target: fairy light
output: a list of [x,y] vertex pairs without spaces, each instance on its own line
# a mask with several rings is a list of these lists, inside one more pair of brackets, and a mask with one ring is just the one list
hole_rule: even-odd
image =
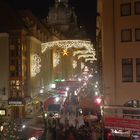
[[79,55],[82,54],[93,54],[94,55],[95,54],[95,50],[93,49],[91,50],[77,50],[73,52],[73,56]]
[[34,77],[40,72],[41,64],[40,65],[41,61],[41,59],[37,54],[33,54],[35,55],[32,55],[31,60],[31,76]]
[[95,60],[96,60],[98,59],[94,56],[96,55],[90,54],[80,54],[82,55],[78,55],[78,59],[83,58],[89,58],[89,57]]
[[77,66],[77,61],[75,60],[73,60],[72,67],[73,65],[73,69],[75,69]]
[[59,48],[69,49],[70,48],[75,48],[79,49],[84,48],[88,50],[93,50],[93,43],[92,45],[91,41],[79,40],[57,40],[59,41],[54,41],[43,43],[41,45],[42,49],[42,53],[43,53],[47,50],[46,49],[50,48],[49,49],[57,46]]
[[85,65],[82,61],[81,64],[81,69],[84,69]]
[[59,65],[60,61],[60,54],[58,52],[54,52],[53,55],[53,67],[57,67],[55,66]]
[[98,59],[93,58],[85,58],[85,62],[90,61],[94,61]]

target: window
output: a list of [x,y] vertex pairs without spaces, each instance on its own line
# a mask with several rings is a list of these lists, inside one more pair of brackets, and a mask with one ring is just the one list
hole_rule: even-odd
[[140,28],[136,28],[138,29],[135,29],[135,41],[140,41]]
[[136,61],[136,81],[139,82],[140,82],[140,58],[137,58]]
[[125,82],[132,82],[133,80],[133,62],[132,58],[125,58],[127,59],[122,59],[122,81]]
[[125,29],[121,30],[121,41],[124,42],[128,42],[132,41],[132,33],[131,29]]
[[136,1],[138,2],[135,2],[135,14],[138,15],[140,14],[140,1]]
[[121,4],[120,7],[121,16],[130,16],[131,14],[131,3],[126,3],[128,4]]

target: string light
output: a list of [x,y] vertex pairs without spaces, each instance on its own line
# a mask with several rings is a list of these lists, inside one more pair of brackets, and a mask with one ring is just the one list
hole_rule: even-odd
[[54,52],[53,55],[53,67],[57,67],[55,66],[59,65],[60,61],[60,54],[58,52]]
[[81,69],[84,69],[85,65],[82,61],[81,64]]
[[95,50],[94,49],[92,50],[77,50],[73,52],[73,56],[74,56],[81,54],[93,54],[94,55],[95,54]]
[[95,60],[96,60],[98,59],[94,57],[96,56],[92,54],[80,54],[82,55],[78,55],[78,59],[83,58],[89,58],[89,57]]
[[[93,58],[85,58],[85,62],[90,61],[95,61],[95,59]],[[96,60],[97,60],[97,59],[96,58]]]
[[33,54],[35,55],[32,55],[31,60],[31,76],[34,77],[40,72],[41,64],[40,65],[41,59],[37,54]]
[[91,51],[92,49],[93,51],[93,43],[92,45],[91,41],[79,40],[57,40],[59,41],[54,41],[43,43],[41,45],[42,49],[42,53],[43,53],[47,50],[46,49],[50,48],[49,49],[57,46],[59,48],[69,49],[70,48],[75,48],[79,49],[84,48]]
[[72,67],[73,65],[73,69],[75,69],[77,66],[77,61],[75,60],[73,60]]

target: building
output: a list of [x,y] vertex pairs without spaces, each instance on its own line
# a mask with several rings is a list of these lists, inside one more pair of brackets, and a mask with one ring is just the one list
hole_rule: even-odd
[[[61,34],[62,40],[67,40],[67,41],[60,42],[56,42],[56,45],[51,39],[49,44],[46,44],[46,48],[52,42],[51,49],[52,47],[53,55],[53,60],[57,59],[57,64],[58,62],[57,66],[54,60],[53,62],[54,63],[53,72],[54,80],[57,79],[67,79],[71,78],[72,75],[75,75],[81,72],[81,63],[83,63],[85,59],[81,58],[82,59],[77,59],[77,55],[73,56],[73,52],[78,50],[78,46],[75,45],[72,40],[81,40],[89,41],[89,37],[88,39],[85,31],[83,27],[79,27],[77,23],[77,18],[75,13],[74,8],[69,5],[68,0],[55,0],[55,2],[53,6],[49,8],[48,16],[42,20],[45,25],[53,32],[57,34]],[[67,49],[68,44],[67,43],[69,39],[70,41],[71,39],[71,47]],[[66,45],[61,45],[64,44]],[[62,46],[64,47],[59,47]],[[65,51],[65,55],[64,53]],[[58,61],[59,59],[59,63]]]
[[139,21],[140,15],[140,0],[108,0],[107,2],[102,0],[98,0],[98,5],[97,28],[97,42],[99,49],[99,55],[102,59],[100,63],[102,70],[102,85],[104,101],[104,105],[125,105],[131,107],[140,107],[140,100],[139,102],[140,96],[140,52],[139,54],[140,48],[140,19]]
[[[4,0],[2,0],[0,6],[0,51],[0,65],[2,66],[0,69],[2,73],[0,83],[0,91],[1,95],[0,102],[0,108],[1,108],[7,111],[6,116],[11,118],[18,119],[28,117],[34,113],[40,110],[42,104],[48,99],[46,94],[49,88],[49,85],[59,78],[62,79],[67,79],[71,78],[75,74],[80,73],[84,67],[81,67],[81,64],[85,59],[82,54],[84,50],[90,57],[88,60],[95,58],[92,56],[94,52],[90,41],[86,39],[85,32],[82,28],[78,28],[75,14],[72,8],[68,6],[68,1],[66,0],[60,1],[56,0],[54,6],[50,11],[48,17],[48,22],[45,18],[41,23],[30,11],[25,10],[21,11],[17,11],[9,6]],[[52,44],[51,48],[47,49],[43,52],[43,43],[48,43]],[[63,44],[62,48],[58,46],[53,42],[60,42],[60,46]],[[72,46],[70,50],[66,48],[67,44],[68,45]],[[68,39],[85,39],[75,41]],[[54,15],[58,16],[54,19]],[[80,53],[76,51],[80,51]]]
[[[27,117],[30,114],[39,110],[40,108],[40,102],[39,95],[43,87],[44,93],[47,89],[47,85],[52,82],[52,68],[51,50],[46,55],[42,54],[41,49],[41,42],[47,42],[49,39],[54,40],[59,38],[49,31],[30,11],[16,11],[8,5],[5,1],[1,1],[0,16],[1,19],[0,24],[0,41],[1,57],[0,55],[1,72],[0,91],[1,93],[0,108],[3,108],[7,110],[6,116],[9,116],[14,119]],[[50,59],[46,59],[46,57],[49,58]]]
[[87,40],[88,39],[85,31],[83,27],[79,27],[77,23],[77,17],[76,15],[73,7],[69,5],[68,0],[55,0],[55,2],[53,6],[49,9],[48,15],[45,19],[44,17],[44,23],[47,23],[47,26],[53,30],[62,34],[65,39],[82,39]]

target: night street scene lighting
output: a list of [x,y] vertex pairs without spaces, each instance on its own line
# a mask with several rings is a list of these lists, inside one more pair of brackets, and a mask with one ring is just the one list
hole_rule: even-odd
[[84,1],[66,0],[39,0],[33,1],[21,0],[0,0],[0,7],[0,70],[1,74],[0,87],[0,140],[131,140],[136,140],[140,139],[140,84],[140,20],[140,1],[103,0],[88,0]]

